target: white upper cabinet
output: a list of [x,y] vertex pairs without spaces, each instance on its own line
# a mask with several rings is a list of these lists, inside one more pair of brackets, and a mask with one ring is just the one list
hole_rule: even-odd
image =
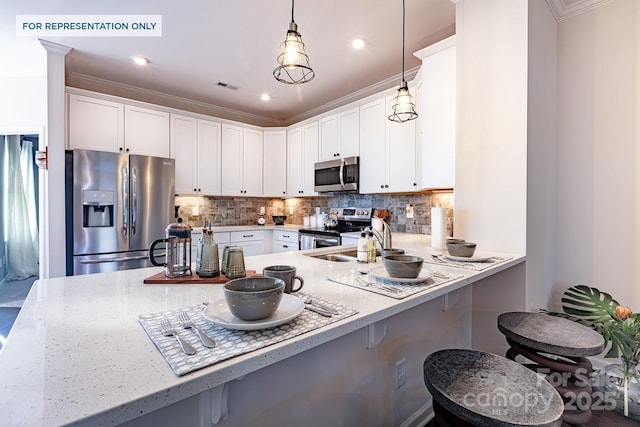
[[124,151],[131,154],[136,154],[161,157],[170,157],[170,114],[166,112],[152,109],[128,105],[125,105]]
[[179,115],[171,114],[171,142],[172,150],[175,154],[176,167],[175,188],[177,194],[217,195],[221,194],[221,124],[217,122]]
[[82,149],[117,152],[124,146],[124,104],[100,99],[73,94],[67,94],[68,119],[68,145],[70,149]]
[[154,156],[161,157],[171,157],[170,151],[169,113],[163,111],[135,106],[103,99],[73,94],[68,94],[68,145],[72,150],[76,148]]
[[416,190],[415,127],[415,121],[400,123],[390,122],[387,117],[391,112],[395,95],[389,95],[360,106],[360,193],[410,192]]
[[287,194],[291,196],[312,196],[317,194],[314,190],[314,165],[318,160],[318,122],[313,122],[298,128],[292,129],[287,132]]
[[359,155],[359,109],[356,107],[345,111],[319,119],[319,159],[322,161]]
[[286,131],[282,130],[265,130],[263,135],[264,141],[263,184],[263,195],[273,197],[281,197],[286,195],[287,181],[287,140]]
[[222,124],[222,194],[232,196],[242,195],[251,196],[262,196],[263,159],[263,132],[256,130],[228,124]]
[[414,54],[423,61],[417,80],[417,106],[419,115],[418,122],[418,156],[419,160],[418,175],[420,189],[453,188],[455,183],[455,149],[456,127],[456,56],[455,35],[420,51]]

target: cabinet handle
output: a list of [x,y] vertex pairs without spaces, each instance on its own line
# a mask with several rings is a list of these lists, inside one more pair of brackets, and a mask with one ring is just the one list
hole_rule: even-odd
[[385,188],[388,188],[389,186],[385,184]]
[[382,184],[381,183],[380,188],[384,188],[384,185]]
[[288,238],[291,236],[287,235],[283,235],[284,238]]
[[130,151],[129,148],[126,148],[125,152],[126,151],[128,153]]
[[417,182],[416,184],[414,181],[413,186],[417,186]]
[[253,234],[249,234],[251,235],[243,235],[243,238],[249,238],[253,237]]
[[282,194],[286,194],[286,191],[283,191]]
[[288,245],[283,245],[283,248],[288,248]]
[[122,152],[123,150],[122,146],[121,148],[120,146],[119,151]]
[[195,188],[192,190],[195,192],[197,192],[197,189]]

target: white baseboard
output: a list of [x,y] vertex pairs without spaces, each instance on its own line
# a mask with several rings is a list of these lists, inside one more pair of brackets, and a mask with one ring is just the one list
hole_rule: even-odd
[[402,423],[399,427],[422,427],[424,426],[433,419],[434,415],[432,404],[432,401],[430,400]]

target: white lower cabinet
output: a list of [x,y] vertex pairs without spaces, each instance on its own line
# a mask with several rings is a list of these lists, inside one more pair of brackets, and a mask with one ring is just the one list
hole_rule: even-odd
[[262,230],[249,229],[244,231],[234,231],[230,232],[230,245],[242,246],[244,256],[261,255],[265,253],[264,236],[264,231]]
[[298,231],[280,230],[274,230],[273,233],[272,249],[272,253],[277,253],[286,252],[297,251],[299,246],[298,243]]

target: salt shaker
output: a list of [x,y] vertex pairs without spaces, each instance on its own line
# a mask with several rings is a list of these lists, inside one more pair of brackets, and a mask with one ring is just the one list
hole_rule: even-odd
[[225,275],[230,279],[245,277],[246,273],[244,261],[244,256],[242,247],[238,246],[231,246],[229,249],[228,255]]

